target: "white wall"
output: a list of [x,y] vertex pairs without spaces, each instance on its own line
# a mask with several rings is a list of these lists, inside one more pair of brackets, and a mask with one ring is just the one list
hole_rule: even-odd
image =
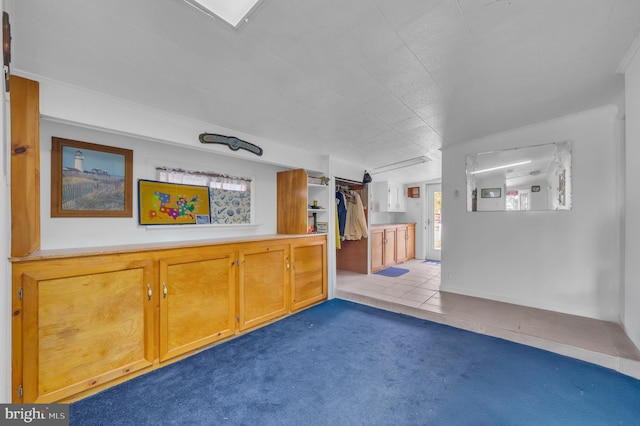
[[[238,236],[276,234],[276,173],[284,168],[227,156],[208,151],[202,151],[91,129],[41,119],[41,164],[41,249],[49,249],[102,246],[169,241],[225,238]],[[156,166],[169,166],[201,171],[212,171],[235,176],[250,177],[254,180],[253,202],[257,227],[184,226],[162,227],[144,227],[138,225],[137,212],[137,179],[155,179]],[[50,213],[51,140],[52,136],[117,147],[132,149],[134,153],[133,175],[134,179],[133,198],[134,212],[132,218],[51,218]]]
[[357,182],[362,182],[364,174],[364,168],[358,165],[352,163],[346,162],[343,160],[332,157],[330,160],[330,172],[332,177],[337,177]]
[[[23,73],[23,77],[38,81],[40,85],[40,111],[42,116],[48,119],[99,129],[107,129],[111,132],[213,153],[292,168],[301,168],[318,171],[329,171],[329,157],[317,153],[295,149],[272,140],[246,134],[205,122],[195,120],[85,89],[32,75]],[[221,145],[200,144],[198,135],[204,132],[217,133],[235,136],[262,147],[264,152],[261,158],[244,150],[231,152],[228,147]]]
[[[0,175],[0,206],[0,226],[3,231],[0,240],[0,257],[2,264],[0,272],[3,284],[0,291],[0,403],[11,403],[11,285],[10,264],[7,259],[10,255],[10,231],[11,227],[10,216],[10,142],[10,130],[9,99],[5,89],[3,72],[0,88],[2,95],[2,102],[0,102],[0,115],[2,122],[0,129],[0,136],[2,140],[2,149],[0,149],[0,166],[2,171]],[[2,0],[2,9],[12,15],[13,5]]]
[[[5,91],[4,76],[3,72],[2,77],[3,82],[0,86],[2,94],[2,101],[0,105],[0,117],[2,117],[2,124],[0,131],[2,142],[2,149],[0,149],[0,165],[2,172],[0,176],[0,225],[3,231],[0,240],[0,259],[2,259],[2,267],[0,273],[4,283],[0,291],[0,403],[11,403],[11,397],[11,284],[10,264],[7,259],[10,255],[11,237],[10,239],[11,219],[10,186],[10,148],[11,144],[10,131],[10,95]],[[10,23],[14,8],[14,0],[2,0],[2,9],[10,14]]]
[[[606,106],[573,115],[456,145],[443,149],[443,212],[447,225],[443,238],[442,290],[612,321],[620,321],[620,259],[619,210],[617,184],[619,141],[616,137],[616,106]],[[454,198],[454,190],[465,191],[465,155],[475,153],[540,144],[572,139],[573,210],[556,212],[466,212],[465,197]]]
[[[625,70],[625,84],[626,142],[625,146],[626,152],[626,191],[625,195],[626,209],[624,213],[625,221],[625,265],[624,306],[623,325],[628,335],[639,348],[640,346],[640,261],[640,199],[640,51],[636,51],[634,56]],[[634,47],[638,48],[638,39]]]
[[[483,179],[476,179],[477,199],[477,211],[502,211],[506,209],[506,199],[504,179],[502,176],[491,176]],[[500,193],[500,196],[496,198],[482,198],[482,189],[499,189]]]

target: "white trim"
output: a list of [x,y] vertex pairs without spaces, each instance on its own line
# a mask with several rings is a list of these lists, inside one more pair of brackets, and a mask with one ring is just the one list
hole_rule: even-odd
[[633,41],[630,46],[625,55],[621,61],[616,71],[617,73],[624,74],[631,61],[637,52],[640,48],[640,34],[639,32]]
[[256,228],[262,226],[262,224],[182,224],[178,225],[138,225],[138,228],[143,228],[147,231],[160,230],[174,229],[176,230],[180,229],[209,228],[217,228],[226,230],[236,228]]

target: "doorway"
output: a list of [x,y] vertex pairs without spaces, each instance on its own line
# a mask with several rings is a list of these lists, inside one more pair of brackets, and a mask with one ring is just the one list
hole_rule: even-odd
[[426,184],[426,211],[427,213],[425,222],[426,238],[424,239],[426,248],[424,252],[427,260],[441,260],[441,252],[442,246],[441,242],[442,234],[442,215],[441,211],[442,199],[442,195],[441,184]]

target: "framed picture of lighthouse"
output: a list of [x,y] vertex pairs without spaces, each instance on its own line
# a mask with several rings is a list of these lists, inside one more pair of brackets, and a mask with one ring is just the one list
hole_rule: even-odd
[[51,217],[132,217],[132,183],[133,151],[131,150],[53,137],[51,157]]

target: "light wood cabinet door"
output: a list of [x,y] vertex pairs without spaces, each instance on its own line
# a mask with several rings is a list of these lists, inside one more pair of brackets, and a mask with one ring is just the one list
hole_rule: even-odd
[[388,267],[396,264],[396,228],[386,228],[384,231],[384,266]]
[[396,263],[400,263],[407,260],[407,226],[400,226],[396,228],[395,242],[396,246]]
[[299,169],[295,170],[277,172],[277,234],[307,234],[308,206],[308,176],[305,170]]
[[372,273],[384,268],[384,229],[380,228],[372,228],[370,233],[371,247],[371,271]]
[[407,227],[407,260],[410,260],[415,258],[415,224],[409,224]]
[[327,298],[327,267],[326,240],[323,236],[321,239],[312,240],[308,240],[304,242],[296,242],[292,244],[292,263],[291,310],[295,311]]
[[235,251],[222,249],[202,254],[194,254],[173,258],[160,260],[160,362],[176,356],[185,353],[234,334],[235,330]]
[[289,277],[291,265],[289,255],[289,244],[275,244],[265,245],[255,244],[253,248],[241,249],[239,253],[239,296],[238,300],[239,314],[239,329],[244,330],[259,325],[288,313],[290,293],[289,286],[290,282]]
[[21,351],[22,359],[23,403],[43,403],[56,401],[153,365],[154,358],[153,319],[155,296],[152,288],[153,262],[144,260],[132,261],[97,258],[86,258],[79,261],[43,262],[37,269],[21,273],[23,319],[21,348],[14,347],[14,352]]

